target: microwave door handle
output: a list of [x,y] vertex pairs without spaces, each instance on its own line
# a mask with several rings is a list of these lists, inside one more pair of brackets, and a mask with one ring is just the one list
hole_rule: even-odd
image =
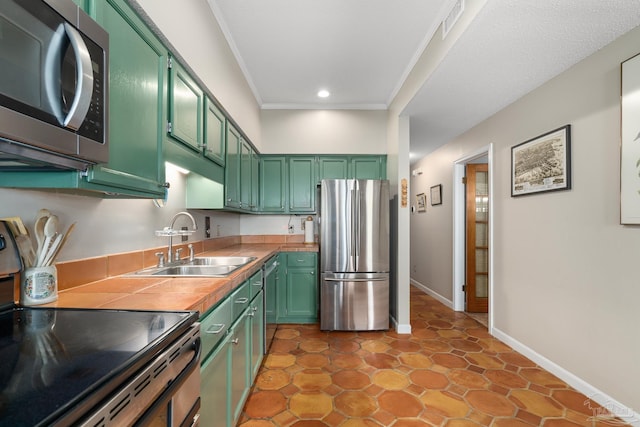
[[91,57],[89,51],[80,34],[76,29],[67,23],[65,23],[65,29],[70,41],[76,57],[76,65],[77,85],[73,101],[68,114],[63,123],[63,126],[76,130],[82,125],[90,106],[93,92],[93,71]]

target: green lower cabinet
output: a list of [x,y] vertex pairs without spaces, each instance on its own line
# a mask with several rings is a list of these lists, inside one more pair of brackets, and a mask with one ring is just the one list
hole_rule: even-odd
[[231,375],[230,382],[230,397],[232,421],[230,425],[235,426],[240,417],[244,404],[249,393],[251,384],[250,377],[250,348],[251,324],[249,320],[249,309],[245,309],[231,329],[232,340],[230,368]]
[[230,396],[227,387],[231,374],[231,351],[233,335],[228,334],[209,357],[205,359],[201,366],[201,425],[212,427],[230,427]]
[[265,310],[264,303],[264,293],[261,289],[252,302],[249,309],[251,335],[250,368],[250,387],[255,380],[263,359],[264,355],[265,336],[264,335]]
[[279,271],[280,277],[277,290],[277,323],[314,323],[318,321],[319,297],[317,266],[317,254],[313,252],[289,252],[280,254],[282,258],[286,257],[286,262],[284,258]]

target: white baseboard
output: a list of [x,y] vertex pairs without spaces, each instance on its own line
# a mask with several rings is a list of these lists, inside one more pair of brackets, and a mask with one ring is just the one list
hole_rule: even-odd
[[410,279],[410,283],[424,292],[429,295],[436,299],[443,304],[449,308],[453,309],[453,302],[427,287],[427,286],[413,279]]
[[[636,427],[640,427],[640,414],[627,407],[590,384],[518,341],[497,328],[493,328],[490,332],[495,337],[530,359],[546,370],[558,377],[574,388],[605,408],[627,423]],[[599,414],[594,410],[594,421],[599,420],[605,424],[615,425],[615,421],[608,418],[603,414]]]
[[391,321],[393,329],[395,329],[398,334],[411,334],[412,330],[410,324],[402,324],[398,323],[396,319],[392,316],[390,316]]

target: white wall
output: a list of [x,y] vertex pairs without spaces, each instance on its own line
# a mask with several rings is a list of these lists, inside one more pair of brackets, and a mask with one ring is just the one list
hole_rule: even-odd
[[263,110],[261,114],[262,136],[262,153],[315,154],[386,154],[387,150],[386,141],[386,111],[345,110]]
[[[412,277],[446,297],[451,298],[452,240],[451,184],[453,161],[493,142],[495,155],[494,180],[494,291],[492,298],[495,331],[517,342],[606,395],[637,411],[640,406],[640,363],[640,340],[636,339],[639,320],[637,302],[640,298],[636,267],[640,246],[640,227],[619,225],[620,63],[640,51],[640,28],[634,30],[417,163],[424,174],[412,182],[412,196],[438,183],[443,183],[443,206],[427,207],[427,213],[411,216],[412,243],[411,264],[418,267]],[[510,151],[512,146],[566,124],[572,124],[572,190],[510,198]]]
[[171,0],[136,0],[140,5],[203,82],[236,122],[256,147],[261,151],[260,116],[259,107],[247,82],[206,0],[193,0],[176,2]]
[[[43,207],[60,217],[60,229],[65,230],[73,222],[78,222],[67,243],[58,256],[58,261],[86,258],[108,254],[138,250],[165,245],[169,242],[166,237],[158,237],[153,233],[169,225],[172,217],[178,212],[185,210],[185,177],[173,168],[167,168],[166,180],[171,184],[170,194],[165,208],[157,208],[151,200],[132,200],[104,199],[63,193],[8,189],[0,188],[0,218],[16,216],[20,216],[33,234],[33,224],[37,211]],[[220,236],[238,235],[240,231],[240,222],[238,214],[209,211],[192,211],[199,229],[193,236],[193,240],[204,240],[204,216],[211,216],[212,231],[220,230]],[[175,226],[190,226],[189,220],[178,219]]]

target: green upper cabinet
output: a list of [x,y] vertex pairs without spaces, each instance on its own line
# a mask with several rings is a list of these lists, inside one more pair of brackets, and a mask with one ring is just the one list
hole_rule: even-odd
[[109,105],[110,158],[108,165],[99,165],[90,169],[87,178],[88,183],[139,190],[154,195],[164,195],[164,168],[162,152],[163,130],[166,115],[165,100],[167,51],[158,40],[123,0],[95,1],[96,21],[108,31],[110,39],[110,70]]
[[204,154],[208,159],[212,160],[222,166],[225,164],[225,129],[226,119],[224,115],[208,97],[205,98],[206,104],[204,120]]
[[260,161],[260,196],[260,211],[266,213],[285,213],[287,209],[287,201],[286,197],[287,191],[286,168],[286,157],[282,156],[261,156]]
[[351,178],[362,179],[386,179],[386,156],[354,156],[349,159],[349,175]]
[[203,126],[204,94],[202,90],[178,62],[170,59],[169,109],[168,132],[171,137],[196,152],[200,152],[203,147]]
[[224,183],[226,119],[222,112],[181,64],[174,59],[169,59],[169,74],[167,135],[164,147],[165,159],[170,162],[219,183]]
[[225,181],[225,207],[236,208],[241,208],[240,180],[241,178],[240,172],[241,166],[241,155],[242,137],[235,127],[231,123],[227,122],[226,141]]
[[252,162],[253,150],[249,143],[242,138],[240,145],[240,208],[244,210],[252,210]]
[[250,203],[251,211],[257,212],[260,208],[259,193],[260,183],[259,160],[259,156],[256,151],[252,150],[251,161],[251,205]]
[[294,213],[311,213],[315,211],[315,196],[316,190],[315,167],[315,157],[298,157],[292,156],[288,158],[289,199],[289,212]]
[[323,179],[343,179],[348,177],[348,159],[345,157],[328,157],[320,156],[318,159],[318,183]]

